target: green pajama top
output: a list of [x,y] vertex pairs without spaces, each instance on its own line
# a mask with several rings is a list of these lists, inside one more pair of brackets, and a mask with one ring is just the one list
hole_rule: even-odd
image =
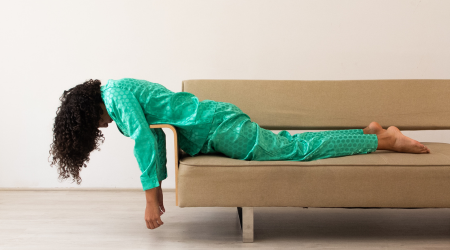
[[140,179],[144,190],[151,189],[159,186],[159,182],[167,178],[166,157],[166,146],[165,135],[161,128],[150,129],[149,124],[169,124],[177,128],[179,147],[192,156],[199,153],[206,140],[212,125],[213,118],[217,103],[211,100],[205,100],[200,102],[196,96],[187,92],[172,92],[160,84],[138,79],[125,78],[118,80],[108,80],[107,84],[101,87],[101,95],[108,113],[115,122],[120,132],[124,135],[131,138],[135,141],[134,152],[137,162],[142,173]]

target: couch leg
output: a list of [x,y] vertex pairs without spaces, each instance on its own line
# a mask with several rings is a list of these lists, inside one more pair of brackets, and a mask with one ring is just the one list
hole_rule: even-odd
[[254,241],[254,218],[253,207],[237,207],[242,231],[243,241],[245,243],[250,243]]
[[237,207],[238,214],[240,226],[242,231],[242,207]]

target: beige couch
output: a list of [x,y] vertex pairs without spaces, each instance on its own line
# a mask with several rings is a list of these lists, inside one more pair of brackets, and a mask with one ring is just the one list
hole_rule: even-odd
[[[450,144],[443,143],[421,142],[432,150],[430,154],[412,154],[381,150],[368,154],[324,159],[307,162],[281,161],[248,161],[232,159],[220,154],[191,156],[184,154],[176,155],[176,202],[178,207],[237,207],[240,214],[244,242],[253,242],[253,207],[393,207],[400,208],[423,207],[450,208]],[[363,128],[373,121],[379,122],[384,128],[393,125],[402,130],[429,130],[450,129],[450,80],[359,80],[313,81],[249,80],[185,80],[183,84],[183,91],[192,93],[202,100],[207,99],[235,104],[263,128],[274,130],[326,130]],[[176,129],[169,125],[151,125],[151,127],[170,127],[176,134]],[[179,151],[175,136],[175,153]]]

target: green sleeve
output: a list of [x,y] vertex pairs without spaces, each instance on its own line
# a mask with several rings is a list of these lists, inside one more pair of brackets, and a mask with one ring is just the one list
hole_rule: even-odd
[[[116,88],[112,89],[110,88],[106,96],[105,104],[110,107],[114,117],[112,117],[121,127],[121,129],[135,141],[134,150],[134,155],[138,163],[140,169],[142,173],[140,179],[144,190],[152,189],[159,186],[158,177],[158,171],[162,167],[159,166],[161,162],[159,158],[162,152],[157,152],[158,149],[163,149],[158,144],[157,138],[150,128],[142,109],[139,103],[135,97],[130,91]],[[161,145],[162,139],[158,136]]]
[[166,144],[166,139],[164,131],[160,128],[154,128],[156,129],[151,129],[157,139],[158,148],[160,164],[159,163],[159,168],[157,172],[158,176],[158,181],[161,181],[167,178],[167,166],[166,168],[167,163]]

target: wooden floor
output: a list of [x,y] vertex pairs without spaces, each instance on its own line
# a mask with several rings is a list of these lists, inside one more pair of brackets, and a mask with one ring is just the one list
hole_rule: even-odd
[[286,207],[254,209],[254,243],[243,243],[236,208],[229,207],[197,208],[185,208],[175,207],[175,192],[164,191],[166,213],[161,217],[165,225],[153,230],[147,229],[144,220],[145,199],[143,191],[0,191],[0,250],[28,249],[55,249],[62,250],[81,249],[85,250],[96,249],[220,249],[358,249],[450,249],[450,209],[377,209],[305,208]]

